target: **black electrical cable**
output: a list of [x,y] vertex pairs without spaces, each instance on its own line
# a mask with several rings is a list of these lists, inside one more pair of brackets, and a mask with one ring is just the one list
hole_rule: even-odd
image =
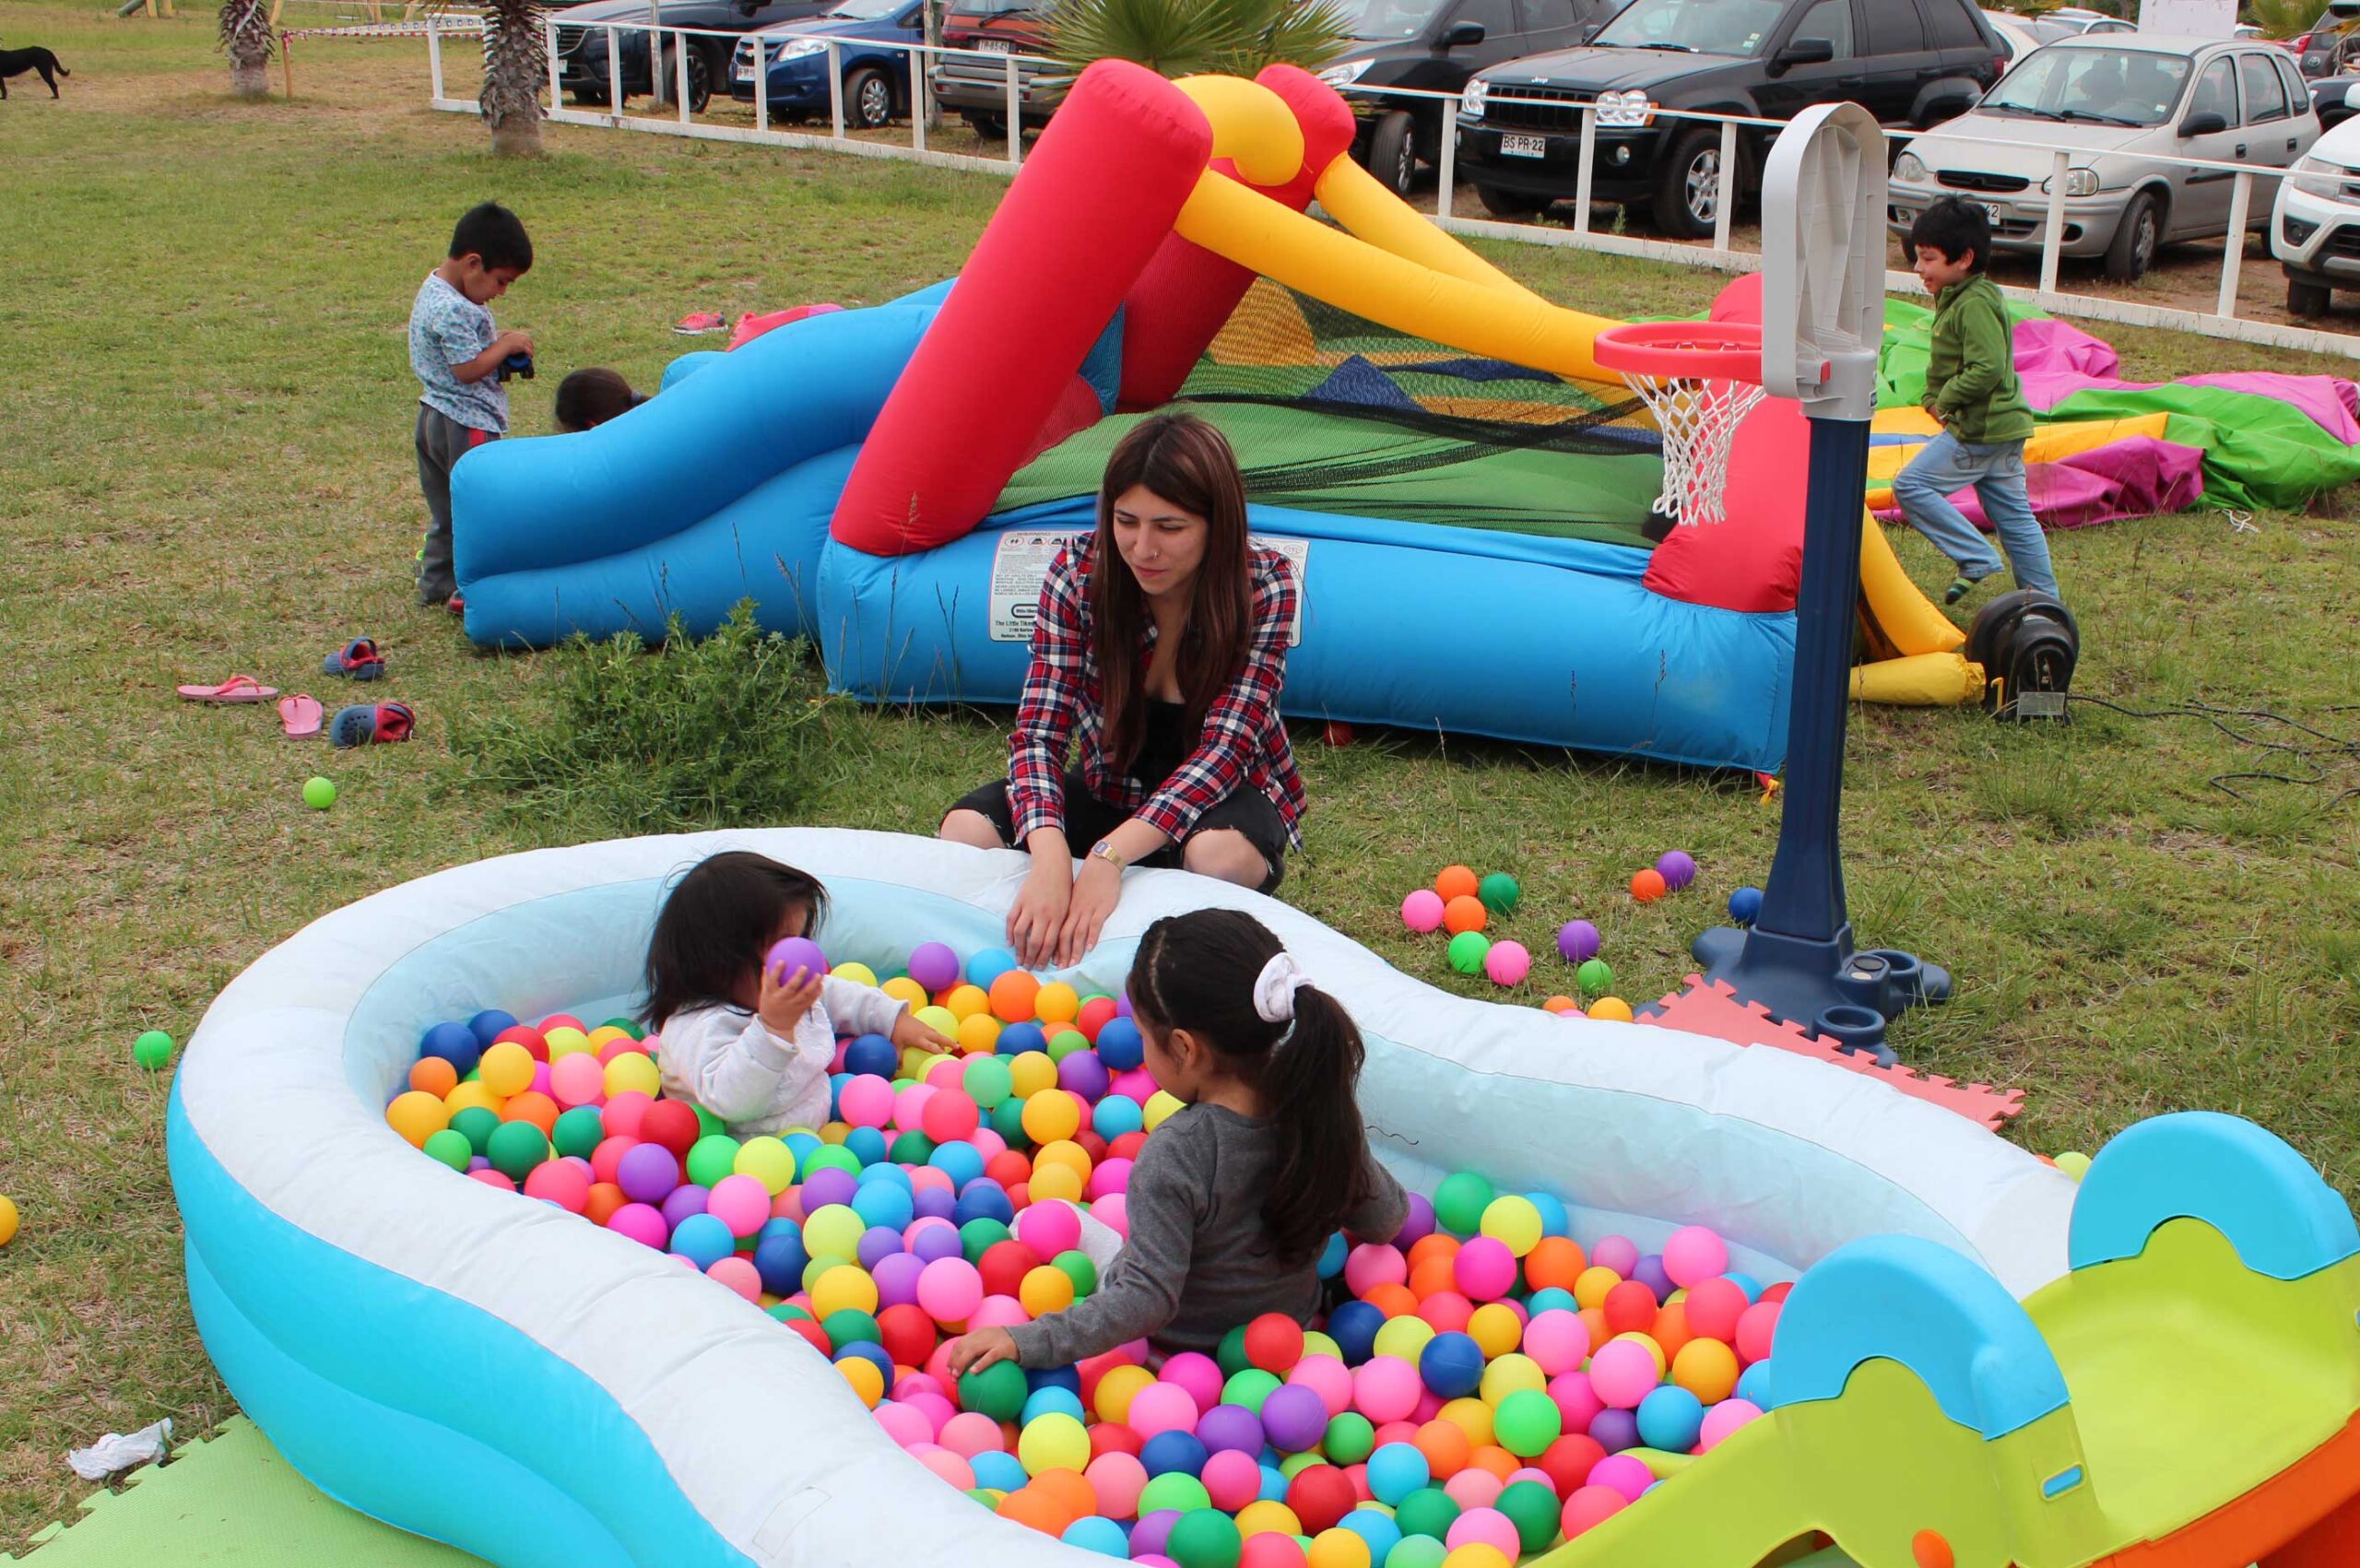
[[[2201,719],[2236,743],[2291,756],[2311,770],[2310,777],[2264,770],[2228,772],[2209,776],[2207,784],[2243,803],[2250,797],[2233,787],[2231,781],[2270,781],[2313,787],[2336,782],[2324,761],[2345,760],[2360,762],[2360,738],[2343,737],[2269,710],[2222,706],[2198,700],[2165,708],[2140,710],[2078,692],[2068,693],[2068,702],[2087,704],[2141,720],[2183,717]],[[2233,718],[2279,725],[2325,744],[2311,746],[2245,733],[2227,722]],[[2339,790],[2326,801],[2323,810],[2360,795],[2360,784]],[[2329,707],[2328,713],[2360,712],[2360,703]]]

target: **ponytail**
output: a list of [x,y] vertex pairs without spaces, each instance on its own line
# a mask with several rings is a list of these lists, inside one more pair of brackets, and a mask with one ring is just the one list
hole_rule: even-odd
[[1284,947],[1261,923],[1240,910],[1211,909],[1160,919],[1143,935],[1128,986],[1135,1013],[1162,1033],[1184,1028],[1218,1054],[1225,1069],[1260,1090],[1269,1103],[1280,1148],[1262,1216],[1280,1261],[1291,1267],[1311,1261],[1370,1187],[1365,1136],[1354,1095],[1365,1052],[1360,1032],[1339,1000],[1315,985],[1298,982],[1292,990],[1292,1017],[1271,1020],[1256,1002],[1257,981]]

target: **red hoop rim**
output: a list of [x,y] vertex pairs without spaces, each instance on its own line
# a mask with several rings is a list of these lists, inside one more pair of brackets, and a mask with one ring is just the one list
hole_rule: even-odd
[[1594,340],[1593,356],[1604,368],[1667,379],[1726,381],[1759,384],[1763,383],[1762,327],[1749,323],[1675,321],[1622,324],[1599,333]]

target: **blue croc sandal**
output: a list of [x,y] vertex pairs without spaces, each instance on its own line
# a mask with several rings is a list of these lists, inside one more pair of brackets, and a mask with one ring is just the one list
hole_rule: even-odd
[[327,655],[324,661],[324,673],[345,676],[357,680],[372,680],[385,674],[385,659],[372,638],[361,637],[353,640],[343,648]]
[[360,703],[340,709],[329,723],[327,733],[333,747],[346,749],[372,744],[403,743],[411,737],[415,717],[408,705],[396,701],[372,705]]

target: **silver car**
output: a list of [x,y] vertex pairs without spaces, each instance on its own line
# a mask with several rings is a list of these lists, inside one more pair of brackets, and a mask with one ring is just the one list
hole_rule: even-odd
[[2043,250],[2056,148],[2068,150],[2061,254],[2103,257],[2108,277],[2127,280],[2144,274],[2163,243],[2223,235],[2227,231],[2236,175],[2227,169],[2191,167],[2180,159],[2248,165],[2257,170],[2248,210],[2249,226],[2265,226],[2282,173],[2306,153],[2321,131],[2292,55],[2275,47],[2236,41],[2136,33],[2078,37],[2048,44],[2019,62],[1970,112],[1909,142],[1894,164],[1890,183],[1890,224],[1902,235],[1934,199],[1953,195],[1980,203],[1991,218],[1995,250],[2037,253]]

